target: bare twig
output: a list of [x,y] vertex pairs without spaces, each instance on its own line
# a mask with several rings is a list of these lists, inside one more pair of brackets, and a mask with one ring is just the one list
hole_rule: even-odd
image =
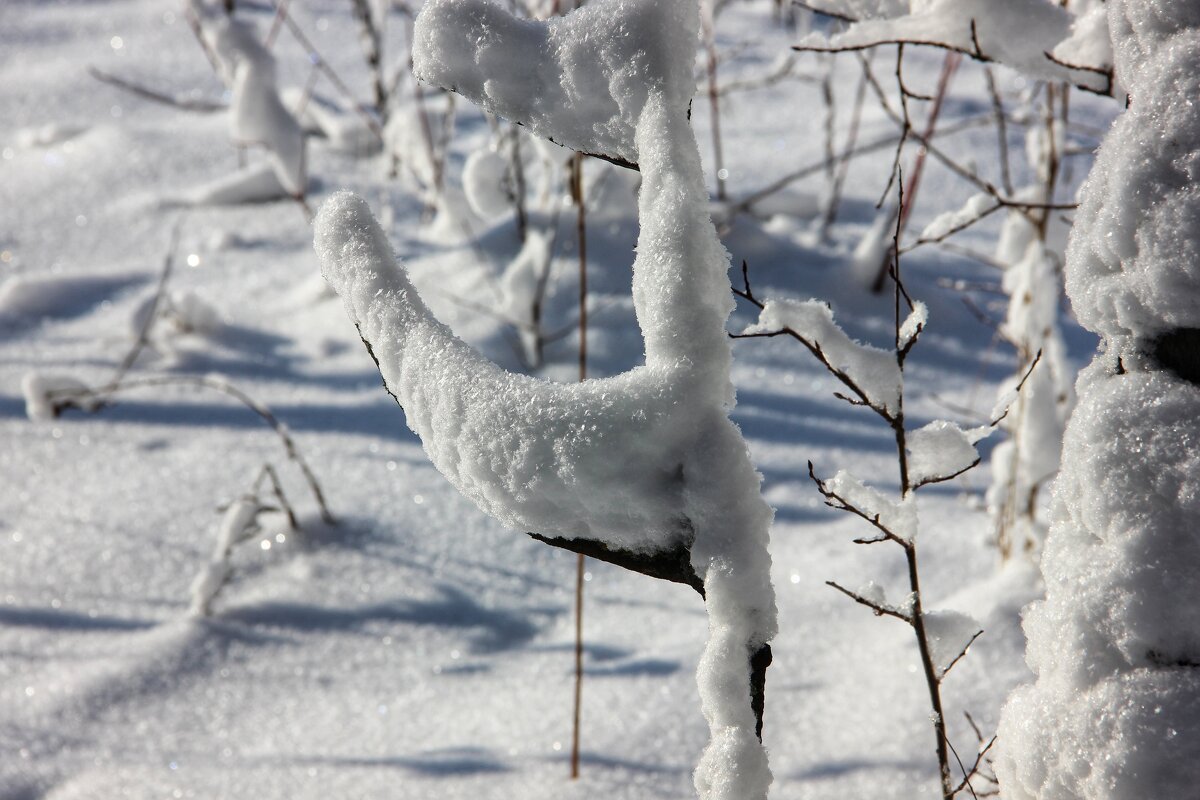
[[969,640],[951,662],[940,671],[939,679],[944,678],[959,661],[964,658],[971,645],[985,632],[983,630],[979,630],[971,636]]
[[911,617],[893,608],[878,604],[867,598],[840,585],[833,581],[824,582],[829,586],[851,598],[856,602],[869,608],[874,612],[876,616],[890,616],[901,620],[911,625],[912,621]]
[[233,398],[257,415],[273,429],[283,445],[287,455],[300,469],[319,507],[322,520],[329,524],[336,524],[336,520],[329,510],[322,490],[312,470],[300,452],[286,425],[266,406],[221,377],[212,375],[167,375],[123,380],[119,378],[103,386],[84,390],[76,389],[65,389],[48,392],[47,399],[56,409],[71,407],[98,409],[112,404],[112,397],[116,394],[148,387],[183,386],[212,390]]
[[[1041,359],[1043,350],[1039,349],[1013,392],[1019,394],[1023,388],[1026,382]],[[990,422],[990,427],[995,427],[1008,416],[1011,407],[1011,403],[1000,415]]]
[[1001,96],[996,84],[993,70],[990,65],[985,65],[984,73],[993,109],[994,118],[996,122],[1002,184],[1007,195],[1011,196],[1013,193],[1007,136],[1007,122]]
[[91,77],[101,82],[118,88],[131,93],[141,98],[190,112],[209,113],[224,110],[228,108],[227,104],[217,101],[183,98],[168,94],[103,71],[93,66],[89,66],[88,73]]
[[289,526],[293,530],[301,530],[297,517],[284,492],[278,475],[272,465],[268,463],[263,465],[259,475],[254,482],[254,490],[256,494],[259,490],[262,481],[265,477],[271,485],[272,491],[280,505],[281,510],[285,513]]
[[380,142],[384,140],[383,131],[378,121],[371,113],[355,96],[353,92],[321,54],[300,26],[288,12],[287,0],[270,0],[277,11],[276,19],[282,22],[297,41],[305,50],[314,66],[319,69],[351,104],[367,126]]

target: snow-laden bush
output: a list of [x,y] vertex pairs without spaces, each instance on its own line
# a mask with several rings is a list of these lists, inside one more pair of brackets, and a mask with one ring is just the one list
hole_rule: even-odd
[[692,584],[706,593],[711,633],[698,673],[701,700],[712,738],[694,777],[701,796],[713,800],[765,799],[771,776],[755,730],[761,723],[761,678],[777,623],[767,544],[772,512],[763,500],[744,440],[728,416],[733,400],[730,347],[723,323],[733,308],[727,277],[728,259],[709,217],[700,160],[688,119],[699,12],[697,0],[598,0],[548,23],[521,20],[482,0],[435,0],[426,5],[415,28],[415,68],[423,80],[458,91],[490,111],[577,150],[639,164],[643,177],[639,200],[641,229],[633,281],[634,302],[645,342],[646,365],[617,376],[568,386],[505,372],[463,343],[432,316],[397,264],[383,232],[362,200],[344,193],[329,199],[316,222],[316,246],[327,278],[344,298],[346,308],[435,466],[482,510],[504,523],[573,549],[606,553],[611,560]]
[[1103,350],[1077,381],[1078,406],[1067,428],[1053,520],[1042,560],[1048,595],[1027,614],[1028,660],[1038,679],[1011,696],[1001,719],[1002,756],[997,768],[1008,800],[1140,800],[1196,796],[1200,773],[1200,549],[1195,526],[1200,504],[1200,231],[1200,5],[1192,0],[1111,0],[1107,4],[1118,82],[1130,92],[1130,106],[1105,139],[1085,188],[1068,252],[1066,284],[1080,322],[1104,337]]

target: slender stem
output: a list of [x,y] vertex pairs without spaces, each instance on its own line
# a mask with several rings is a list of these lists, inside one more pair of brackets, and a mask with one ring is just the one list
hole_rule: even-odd
[[[856,90],[843,156],[837,160],[837,167],[833,176],[826,208],[820,231],[820,238],[825,240],[837,217],[843,188],[849,169],[852,154],[857,145],[860,123],[867,85],[867,78],[865,67]],[[832,152],[833,145],[831,138],[828,151]]]
[[511,180],[510,190],[516,218],[518,235],[522,243],[526,242],[528,226],[528,217],[525,204],[526,186],[523,163],[520,151],[521,137],[519,126],[513,123],[509,132],[509,165]]
[[711,4],[705,3],[702,21],[707,60],[708,91],[711,115],[711,128],[717,186],[717,199],[723,202],[726,198],[726,184],[720,128],[720,93],[718,87],[718,70],[719,60],[715,40],[715,20]]
[[[583,179],[583,155],[577,152],[572,158],[571,193],[576,205],[579,261],[579,382],[587,379],[587,293],[586,203]],[[580,772],[580,747],[583,665],[583,612],[586,557],[579,553],[577,560],[575,595],[575,672],[571,761],[571,779],[578,779]]]
[[580,745],[584,647],[583,642],[583,607],[586,564],[586,556],[578,553],[576,561],[575,610],[574,683],[571,761],[571,779],[578,779],[580,775]]
[[110,404],[112,396],[120,392],[147,387],[170,386],[189,386],[216,391],[233,398],[257,415],[274,430],[284,447],[287,455],[300,469],[319,508],[322,520],[331,526],[337,523],[328,507],[323,492],[312,470],[300,452],[288,428],[269,408],[226,380],[216,376],[183,375],[179,376],[157,376],[122,380],[118,378],[106,385],[85,391],[70,389],[49,392],[46,397],[59,408],[75,405],[83,407],[79,401],[89,401],[95,408]]
[[587,267],[586,207],[583,178],[583,154],[577,153],[573,156],[571,182],[572,194],[577,210],[577,230],[579,262],[579,380],[584,381],[587,376],[587,328],[588,322],[587,299],[588,292]]

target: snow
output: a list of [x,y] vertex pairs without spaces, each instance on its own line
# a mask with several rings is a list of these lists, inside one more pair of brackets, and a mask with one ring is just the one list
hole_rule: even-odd
[[30,420],[43,421],[56,418],[59,414],[59,404],[52,395],[59,393],[85,392],[88,387],[80,380],[71,376],[31,372],[25,374],[20,382],[25,402],[25,412]]
[[242,497],[231,503],[224,513],[217,531],[216,542],[212,558],[192,583],[190,613],[195,616],[208,616],[215,597],[228,580],[232,570],[230,559],[233,548],[243,539],[250,535],[256,527],[256,518],[263,509],[255,497]]
[[917,485],[956,475],[978,462],[980,457],[974,445],[981,439],[991,433],[991,426],[966,430],[948,421],[938,420],[908,433],[906,437],[909,477],[910,482]]
[[916,299],[909,314],[901,324],[898,334],[898,344],[902,350],[915,342],[928,323],[928,306],[922,301]]
[[[541,22],[517,19],[489,0],[433,0],[425,5],[416,27],[413,55],[415,72],[423,81],[453,89],[492,113],[528,127],[533,133],[577,150],[638,162],[637,119],[649,96],[660,92],[667,108],[685,110],[694,90],[692,67],[697,26],[692,3],[672,1],[657,3],[617,0],[587,5],[568,15]],[[653,47],[645,47],[647,33],[654,32]]]
[[766,544],[771,517],[740,433],[726,416],[733,403],[729,344],[723,325],[733,306],[725,276],[729,261],[709,217],[699,156],[687,117],[699,8],[688,0],[646,4],[609,0],[542,24],[519,20],[489,4],[432,2],[420,13],[415,32],[414,69],[422,78],[462,93],[487,108],[557,142],[641,164],[639,247],[633,270],[633,302],[645,342],[646,365],[624,374],[571,387],[505,372],[457,338],[429,312],[395,260],[385,236],[361,198],[337,194],[322,207],[316,226],[316,246],[326,278],[337,289],[384,378],[437,469],[481,510],[510,527],[651,554],[686,546],[695,572],[704,579],[710,638],[697,672],[702,707],[712,735],[694,776],[703,800],[765,799],[771,777],[747,693],[750,657],[776,634],[776,611]]
[[[816,347],[833,368],[845,375],[861,390],[867,401],[893,413],[898,410],[902,377],[894,352],[858,343],[851,338],[834,322],[832,311],[828,305],[818,300],[797,301],[788,299],[772,300],[765,302],[757,323],[744,329],[743,334],[765,334],[787,329],[793,331]],[[915,330],[915,322],[908,330]]]
[[504,186],[508,169],[508,165],[504,158],[490,150],[479,150],[469,156],[463,168],[463,187],[468,202],[475,213],[486,219],[497,216],[512,208],[512,201]]
[[[695,680],[711,623],[695,591],[589,560],[585,588],[581,778],[569,780],[575,555],[540,544],[486,516],[435,469],[406,425],[319,267],[311,229],[260,148],[243,154],[271,190],[250,205],[236,195],[176,211],[166,201],[240,174],[227,112],[193,114],[89,79],[87,65],[179,98],[222,98],[223,83],[196,42],[180,4],[129,2],[4,4],[7,57],[0,60],[0,280],[41,286],[50,301],[0,312],[0,652],[0,797],[252,797],[267,800],[361,797],[695,799],[693,770],[712,737]],[[734,423],[694,456],[720,463],[719,448],[744,440],[774,509],[769,553],[780,618],[766,688],[765,741],[776,798],[912,800],[937,786],[926,693],[910,628],[875,617],[824,584],[833,578],[852,588],[873,581],[895,608],[909,609],[906,568],[893,547],[852,544],[872,531],[862,520],[824,507],[805,470],[810,458],[823,474],[844,467],[891,499],[898,495],[894,436],[875,414],[832,397],[841,388],[794,338],[733,340]],[[512,130],[458,97],[444,165],[444,202],[462,216],[438,218],[408,167],[321,135],[306,118],[309,203],[315,211],[343,186],[366,199],[430,312],[493,363],[549,381],[577,381],[575,209],[562,199],[564,149],[526,135],[529,226],[554,242],[543,320],[548,335],[541,369],[522,364],[512,326],[500,318],[502,277],[522,249],[512,213],[479,220],[461,191],[466,160]],[[945,682],[946,724],[961,755],[975,747],[964,708],[990,737],[1007,692],[1029,678],[1018,610],[1042,591],[1033,566],[1015,563],[1000,571],[982,496],[991,479],[987,462],[961,479],[919,493],[923,604],[968,613],[988,629]],[[893,300],[863,293],[847,271],[852,249],[868,227],[894,154],[886,144],[851,161],[837,222],[819,242],[802,214],[804,196],[826,196],[822,173],[794,182],[768,225],[752,214],[731,214],[721,229],[738,288],[743,258],[759,298],[825,299],[850,338],[889,348],[894,338]],[[996,284],[1001,273],[936,247],[904,255],[905,284],[928,304],[928,327],[906,363],[905,413],[912,429],[947,415],[969,429],[1015,369],[1013,354],[942,283]],[[171,324],[160,320],[154,350],[168,337],[176,357],[139,357],[128,377],[169,380],[219,373],[275,413],[319,479],[339,525],[323,525],[302,476],[263,421],[224,395],[170,384],[124,392],[93,414],[74,409],[35,424],[27,418],[21,380],[29,372],[101,386],[129,351],[133,310],[157,282],[176,221],[180,238],[168,291],[192,292],[220,315],[219,331],[170,339]],[[631,294],[640,173],[588,159],[589,375],[602,378],[649,366]],[[727,186],[734,201],[821,159],[820,86],[791,80],[721,98]],[[228,576],[207,618],[191,617],[192,583],[211,561],[225,506],[266,461],[273,461],[302,528],[284,541],[257,535],[233,549]],[[798,35],[773,21],[774,0],[720,5],[721,85],[750,81],[775,65]],[[372,84],[349,3],[290,3],[290,15],[359,99],[369,102]],[[363,119],[284,26],[271,47],[283,106],[294,111],[299,89],[316,80],[306,111],[333,109],[347,125]],[[976,191],[931,160],[909,229],[913,234]],[[408,19],[394,6],[385,29],[386,78],[399,77],[392,118],[413,107],[413,79],[406,69]],[[981,125],[938,139],[944,150],[996,182],[995,130]],[[1073,92],[1068,146],[1083,152],[1122,104]],[[988,110],[979,68],[965,61],[942,112],[948,126]],[[843,142],[859,63],[851,56],[834,58],[838,140]],[[905,81],[917,92],[935,87],[943,54],[915,47],[906,52]],[[862,115],[862,143],[881,142],[897,132],[869,94]],[[1071,371],[1096,345],[1057,308]],[[677,274],[703,273],[728,292],[725,258],[710,263],[698,247]],[[53,125],[86,131],[53,144],[22,148],[17,134]],[[750,472],[734,461],[694,495],[722,497]],[[264,37],[273,22],[268,2],[238,2],[236,16]],[[991,253],[999,215],[955,240],[979,253]],[[690,123],[709,158],[710,108],[697,97]],[[1074,154],[1059,199],[1070,200],[1091,158]],[[422,91],[436,135],[449,104],[434,86]],[[1183,700],[1160,714],[1183,737],[1192,714]],[[1008,108],[1019,102],[1016,74],[994,67]],[[735,654],[739,619],[718,618],[713,628]],[[1019,128],[1009,128],[1015,181],[1025,180]],[[740,299],[727,330],[753,325],[758,311]],[[997,321],[1006,315],[1001,294],[975,294]],[[757,753],[751,737],[721,730],[718,740]],[[884,89],[895,98],[886,52],[874,61]],[[611,468],[640,479],[637,453]],[[711,529],[742,530],[717,508]],[[796,54],[796,74],[814,69],[816,56]]]
[[304,132],[291,112],[284,106],[276,84],[276,66],[273,56],[259,41],[257,31],[239,20],[222,18],[210,25],[214,50],[224,58],[233,75],[230,126],[232,138],[238,143],[262,145],[270,151],[272,165],[281,185],[292,195],[302,195],[306,189],[305,146]]
[[1150,355],[1159,335],[1176,328],[1196,326],[1197,250],[1195,163],[1200,141],[1200,118],[1189,100],[1198,85],[1194,67],[1200,57],[1200,11],[1194,3],[1109,3],[1109,25],[1116,38],[1116,70],[1133,101],[1106,138],[1083,192],[1066,264],[1068,291],[1081,322],[1104,336],[1103,349],[1077,382],[1078,405],[1067,427],[1051,525],[1042,559],[1047,597],[1026,613],[1027,659],[1038,679],[1013,695],[1003,711],[999,733],[1003,746],[997,772],[1013,800],[1127,800],[1188,794],[1200,778],[1194,754],[1200,741],[1200,686],[1194,674],[1200,647],[1200,614],[1185,599],[1199,591],[1194,523],[1199,495],[1196,419],[1200,409],[1196,388]]
[[944,675],[956,659],[964,653],[975,637],[981,633],[983,629],[977,621],[969,615],[957,611],[947,610],[926,611],[922,616],[929,643],[931,657],[940,674]]
[[828,37],[822,33],[813,33],[801,40],[800,46],[847,48],[878,42],[898,41],[942,44],[972,53],[978,48],[987,58],[1015,68],[1025,74],[1050,79],[1067,80],[1101,89],[1104,81],[1098,76],[1057,66],[1045,56],[1071,33],[1072,15],[1060,5],[1049,0],[1007,0],[1001,3],[990,0],[910,0],[908,4],[892,3],[879,9],[855,8],[853,3],[832,3],[827,6],[842,10],[857,21],[844,31]]
[[977,193],[970,198],[960,209],[944,212],[936,217],[922,230],[919,239],[926,240],[935,240],[943,238],[952,232],[976,220],[983,214],[996,206],[995,198],[986,193]]
[[169,195],[163,199],[163,205],[168,208],[179,205],[186,206],[236,205],[272,202],[288,196],[289,191],[280,178],[278,170],[269,163],[258,163],[212,180],[176,195]]
[[899,538],[908,541],[915,541],[919,526],[915,497],[911,494],[899,501],[893,501],[883,493],[864,484],[845,470],[840,470],[833,478],[825,481],[825,486],[828,491],[837,495],[849,505],[861,511],[868,519],[877,520],[880,526]]
[[[1139,64],[1137,72],[1129,76],[1129,55],[1119,54],[1117,64],[1136,102],[1120,117],[1096,156],[1096,163],[1083,193],[1068,256],[1075,266],[1067,272],[1067,288],[1076,315],[1087,328],[1122,341],[1134,336],[1149,338],[1172,327],[1200,327],[1200,310],[1190,298],[1200,267],[1194,231],[1200,222],[1200,196],[1196,192],[1200,163],[1189,144],[1200,136],[1200,112],[1193,100],[1200,88],[1200,76],[1193,67],[1200,58],[1200,42],[1193,36],[1177,35],[1164,45],[1160,57]],[[1122,13],[1109,19],[1124,20]],[[1141,155],[1130,159],[1131,151]]]

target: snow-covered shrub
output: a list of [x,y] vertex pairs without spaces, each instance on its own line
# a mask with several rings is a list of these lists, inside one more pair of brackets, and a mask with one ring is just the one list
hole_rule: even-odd
[[277,67],[275,57],[261,42],[253,25],[220,10],[210,7],[200,0],[188,0],[188,10],[196,25],[198,38],[208,54],[218,75],[230,90],[229,129],[232,140],[238,145],[262,147],[267,151],[270,170],[249,169],[186,194],[179,199],[188,204],[202,204],[232,202],[253,202],[287,196],[303,199],[307,187],[306,140],[304,128],[284,103],[277,82]]
[[[896,311],[893,349],[888,351],[855,341],[838,326],[829,307],[820,301],[760,300],[752,292],[748,275],[744,271],[744,288],[736,293],[759,309],[759,320],[739,336],[746,337],[790,336],[807,348],[847,391],[837,396],[851,404],[874,411],[893,431],[896,445],[901,495],[894,500],[842,469],[831,479],[819,479],[811,461],[808,473],[828,506],[857,515],[874,529],[871,537],[855,539],[859,545],[895,544],[903,551],[909,578],[908,595],[899,602],[889,603],[882,588],[872,581],[856,591],[829,580],[825,583],[881,616],[896,618],[908,625],[914,634],[930,700],[930,717],[935,732],[941,796],[949,800],[965,789],[974,793],[971,782],[981,775],[984,758],[994,742],[981,740],[973,762],[960,763],[961,780],[953,778],[950,756],[954,751],[948,738],[941,689],[942,681],[983,630],[970,616],[951,611],[927,611],[920,583],[916,492],[925,486],[950,480],[975,467],[981,460],[975,446],[996,424],[967,430],[947,421],[935,421],[913,431],[907,428],[904,409],[904,366],[927,322],[927,306],[911,300],[900,282],[898,260],[890,271],[894,282]],[[900,318],[901,298],[906,300],[910,311],[905,319]]]
[[416,28],[415,68],[425,80],[460,92],[493,112],[575,149],[639,164],[643,177],[639,201],[641,229],[633,279],[634,302],[645,341],[646,365],[615,377],[561,385],[505,372],[463,343],[431,315],[396,262],[386,237],[362,200],[344,193],[329,199],[317,219],[316,245],[326,276],[344,298],[346,308],[435,466],[480,508],[510,527],[538,532],[540,538],[695,586],[706,594],[711,634],[698,672],[701,699],[712,737],[695,774],[696,787],[706,800],[764,799],[772,778],[757,734],[762,707],[762,678],[777,623],[767,547],[771,511],[762,498],[743,438],[727,416],[734,400],[725,320],[732,309],[725,254],[710,220],[697,146],[687,118],[699,16],[697,0],[597,0],[547,23],[519,20],[483,0],[435,0],[424,7]]
[[[1047,208],[1010,208],[996,250],[995,260],[1005,268],[1000,286],[1009,300],[1001,333],[1016,350],[1017,366],[1014,375],[999,388],[1002,400],[1018,382],[1025,382],[1002,425],[1009,438],[994,449],[991,459],[992,482],[987,494],[987,505],[995,521],[998,547],[1004,559],[1019,551],[1037,558],[1045,536],[1045,524],[1041,518],[1045,490],[1059,469],[1063,431],[1075,398],[1070,384],[1073,371],[1067,359],[1058,318],[1062,295],[1061,252],[1065,232],[1059,218]],[[1055,113],[1054,98],[1068,89],[1043,86],[1046,106],[1039,115],[1045,124],[1032,126],[1026,134],[1026,155],[1037,182],[1017,191],[1016,195],[1033,203],[1052,204],[1066,141],[1065,120]]]
[[1200,595],[1200,539],[1195,535],[1200,493],[1200,376],[1196,358],[1200,332],[1200,122],[1200,5],[1191,0],[1108,0],[1118,83],[1130,92],[1130,106],[1105,139],[1084,190],[1067,256],[1066,285],[1080,323],[1104,337],[1103,350],[1077,381],[1078,406],[1067,427],[1052,522],[1041,561],[1048,594],[1027,614],[1028,660],[1038,679],[1011,696],[1001,718],[1002,754],[997,766],[1005,797],[1014,800],[1137,800],[1195,796],[1200,780],[1200,618],[1194,598]]
[[[227,584],[233,572],[232,556],[235,546],[262,533],[263,525],[260,519],[265,513],[283,512],[286,516],[289,532],[297,530],[296,518],[283,493],[282,487],[272,466],[265,465],[254,480],[252,490],[238,497],[225,508],[217,531],[213,554],[191,585],[191,598],[189,613],[193,616],[205,617],[211,614],[213,604],[222,588]],[[269,482],[277,505],[263,499],[263,481]],[[278,533],[275,541],[284,541],[286,534]],[[264,540],[269,548],[271,540]]]

